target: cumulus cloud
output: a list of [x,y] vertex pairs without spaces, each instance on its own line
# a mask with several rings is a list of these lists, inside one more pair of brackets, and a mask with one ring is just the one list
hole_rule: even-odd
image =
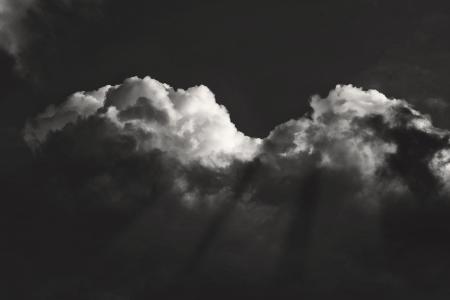
[[[33,184],[40,187],[42,200],[62,214],[71,240],[77,235],[86,241],[78,226],[92,233],[92,239],[107,240],[111,251],[125,255],[126,260],[114,263],[129,265],[136,257],[145,257],[150,274],[142,273],[146,268],[133,269],[128,276],[134,276],[150,290],[165,287],[168,281],[176,282],[196,278],[200,283],[210,276],[223,283],[223,268],[252,284],[280,276],[286,281],[305,280],[312,286],[333,288],[334,284],[353,285],[359,280],[394,285],[412,275],[399,274],[385,265],[404,263],[410,264],[425,263],[435,265],[431,255],[422,258],[422,252],[399,258],[399,249],[416,249],[420,246],[431,253],[442,246],[441,235],[413,238],[405,232],[450,230],[448,202],[449,162],[449,132],[435,127],[428,116],[422,114],[404,100],[389,98],[375,90],[365,90],[349,85],[338,85],[324,97],[316,95],[311,98],[311,112],[277,126],[264,138],[249,137],[237,129],[225,107],[219,104],[212,92],[205,85],[178,90],[149,77],[132,77],[117,85],[108,85],[94,91],[75,93],[58,106],[50,106],[26,124],[23,137],[36,154],[36,172],[43,175],[33,176]],[[380,253],[387,253],[382,262],[367,273],[366,258],[375,261]],[[123,282],[134,292],[134,278],[118,279],[112,274],[110,280]],[[340,268],[345,266],[345,276]]]
[[47,107],[45,111],[37,116],[34,122],[34,128],[31,122],[26,125],[24,138],[30,147],[35,148],[38,144],[43,142],[51,131],[61,130],[66,124],[75,122],[79,118],[83,119],[95,113],[103,104],[106,92],[109,88],[109,85],[96,91],[87,93],[83,92],[79,92],[71,95],[67,101],[57,107],[53,105]]
[[[221,168],[228,167],[236,161],[251,161],[258,157],[278,163],[282,160],[291,161],[295,164],[309,157],[317,159],[317,167],[344,169],[352,168],[361,174],[365,179],[374,179],[379,171],[387,168],[390,158],[401,155],[398,151],[400,140],[393,135],[400,130],[415,132],[440,140],[445,139],[449,133],[434,127],[428,117],[420,113],[404,100],[390,99],[378,91],[372,90],[365,91],[350,85],[339,85],[324,98],[316,95],[311,98],[311,113],[298,119],[289,121],[276,127],[265,139],[249,137],[238,130],[232,122],[229,114],[225,107],[217,103],[214,94],[205,86],[196,86],[186,90],[173,88],[150,77],[141,78],[134,77],[126,79],[122,84],[112,86],[108,85],[91,92],[77,92],[57,107],[51,105],[42,113],[27,123],[24,132],[24,137],[29,146],[35,150],[40,148],[52,133],[65,130],[66,126],[85,122],[90,118],[98,118],[108,120],[120,134],[131,137],[135,142],[134,151],[143,153],[158,149],[185,164],[197,162],[204,166],[212,168]],[[430,159],[430,167],[438,177],[442,177],[441,164],[436,161],[440,157],[437,153],[433,161],[428,156],[420,159]]]
[[[279,143],[281,139],[288,138],[289,142],[279,155],[293,157],[306,153],[311,154],[315,152],[320,153],[320,165],[330,167],[356,167],[363,175],[372,176],[384,163],[385,155],[396,153],[396,144],[379,138],[372,128],[363,124],[358,123],[359,119],[369,116],[378,115],[386,119],[387,123],[391,121],[391,110],[396,106],[400,105],[401,101],[388,99],[382,94],[372,90],[367,92],[352,86],[338,86],[327,97],[322,99],[318,96],[313,96],[311,101],[312,113],[311,118],[306,117],[290,121],[277,127],[267,138],[267,142]],[[285,136],[280,139],[280,135]]]
[[397,99],[389,99],[378,91],[372,90],[366,91],[349,85],[343,86],[339,85],[324,98],[317,95],[312,97],[311,102],[312,111],[310,115],[296,120],[292,120],[276,127],[264,141],[268,152],[275,152],[277,157],[289,157],[294,160],[303,155],[311,155],[315,153],[319,155],[318,164],[322,167],[343,169],[352,168],[369,180],[376,179],[379,172],[391,167],[391,161],[393,157],[402,157],[403,153],[399,150],[400,136],[393,136],[402,130],[425,134],[436,139],[441,139],[449,134],[445,131],[434,127],[428,117],[421,114],[405,101]]
[[192,87],[186,90],[179,89],[175,90],[168,85],[147,77],[142,79],[135,77],[127,79],[122,85],[104,87],[96,91],[88,93],[83,92],[74,94],[64,103],[57,108],[52,106],[48,108],[33,121],[27,124],[25,131],[25,138],[28,144],[33,147],[38,147],[52,131],[58,131],[68,124],[93,116],[106,119],[115,124],[121,133],[135,137],[136,147],[135,151],[142,152],[158,149],[186,163],[193,161],[200,162],[203,166],[218,167],[225,167],[229,165],[235,160],[247,161],[253,159],[257,153],[261,140],[256,138],[251,138],[238,131],[230,119],[229,113],[224,106],[219,105],[216,101],[213,93],[205,86]]

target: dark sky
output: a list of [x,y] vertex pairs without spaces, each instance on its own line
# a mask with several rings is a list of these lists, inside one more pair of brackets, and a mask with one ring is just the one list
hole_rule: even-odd
[[426,96],[443,97],[448,90],[430,78],[443,80],[446,70],[442,62],[448,60],[449,43],[446,38],[450,21],[442,5],[408,2],[368,1],[299,1],[281,4],[225,1],[217,3],[210,1],[168,1],[160,2],[135,0],[127,4],[115,1],[106,1],[97,8],[85,3],[67,7],[56,1],[46,1],[39,12],[32,12],[24,22],[31,40],[20,56],[25,69],[25,77],[13,72],[13,60],[3,53],[1,59],[3,101],[8,102],[14,112],[4,112],[3,122],[23,124],[23,119],[42,109],[46,104],[60,101],[73,91],[94,89],[107,83],[117,83],[132,75],[148,75],[180,88],[202,83],[211,88],[221,103],[226,105],[238,127],[248,134],[263,137],[278,123],[305,113],[309,96],[318,93],[326,93],[338,83],[352,83],[366,87],[385,86],[385,93],[399,97],[409,96],[407,86],[413,86],[422,99]]
[[[360,297],[378,299],[390,296],[411,299],[445,299],[450,291],[443,285],[450,277],[448,199],[437,191],[439,184],[427,167],[438,150],[447,147],[448,135],[430,134],[407,127],[392,128],[375,115],[354,119],[356,135],[368,129],[383,141],[396,143],[398,155],[392,155],[376,175],[380,185],[400,178],[410,190],[406,196],[380,196],[394,199],[377,215],[358,213],[352,203],[364,183],[348,168],[331,171],[309,166],[315,158],[302,165],[277,158],[278,170],[260,158],[234,166],[224,174],[197,166],[181,167],[160,153],[145,155],[132,152],[133,142],[96,117],[67,128],[52,137],[44,148],[33,154],[22,139],[25,123],[51,104],[61,103],[75,91],[91,91],[108,84],[115,85],[132,76],[149,76],[179,89],[204,84],[215,94],[218,103],[226,106],[236,127],[248,136],[264,138],[278,125],[311,112],[310,99],[315,93],[324,97],[338,84],[350,84],[367,89],[373,88],[390,97],[405,99],[417,110],[433,119],[434,126],[449,130],[450,68],[450,13],[447,1],[383,1],[379,0],[255,2],[242,1],[36,0],[22,16],[9,24],[21,42],[18,52],[0,50],[1,142],[0,180],[4,183],[1,213],[6,268],[0,273],[7,285],[0,293],[6,299],[144,299],[148,297],[235,297],[234,290],[242,299],[263,296],[291,299],[304,294],[313,299]],[[182,174],[208,195],[223,185],[229,187],[228,201],[211,211],[206,207],[190,213],[164,199],[177,198],[171,188]],[[268,157],[281,149],[277,134],[264,141]],[[315,144],[318,149],[333,149],[345,164],[352,164],[329,140]],[[240,209],[241,201],[253,188],[256,200],[248,211]],[[411,110],[397,111],[398,125],[412,117]],[[109,203],[115,197],[127,199],[124,203]],[[245,214],[255,214],[258,218],[247,218]],[[280,140],[286,139],[280,128]],[[164,289],[181,291],[172,294]]]

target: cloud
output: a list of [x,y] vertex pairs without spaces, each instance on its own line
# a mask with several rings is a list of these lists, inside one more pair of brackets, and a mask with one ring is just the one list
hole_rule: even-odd
[[0,0],[0,46],[13,56],[18,55],[22,46],[26,43],[27,35],[26,31],[22,22],[28,11],[32,8],[36,1],[37,0],[22,0],[18,1],[12,0]]
[[[36,155],[32,184],[39,187],[39,206],[50,207],[50,219],[55,213],[61,221],[58,230],[44,227],[49,241],[62,230],[69,245],[79,243],[114,253],[84,280],[94,281],[105,265],[119,271],[106,275],[108,283],[120,282],[120,290],[132,295],[144,285],[143,296],[178,284],[203,291],[202,282],[210,280],[230,284],[272,282],[275,277],[288,286],[303,282],[332,291],[339,285],[344,289],[369,282],[376,288],[389,289],[402,288],[403,281],[414,280],[416,275],[399,273],[388,265],[437,266],[432,254],[446,248],[442,234],[420,236],[421,230],[439,232],[449,229],[448,214],[449,132],[433,126],[428,116],[422,114],[404,100],[389,98],[375,90],[365,90],[349,85],[338,85],[324,97],[316,95],[311,98],[311,112],[277,126],[264,138],[248,137],[235,127],[227,110],[217,102],[213,93],[205,86],[176,89],[149,77],[132,77],[117,85],[108,85],[92,92],[76,92],[60,105],[49,107],[26,124],[23,136]],[[74,255],[70,250],[51,244],[63,257]],[[399,249],[408,249],[410,256],[399,257]],[[123,276],[120,268],[132,268]],[[79,278],[81,287],[87,283]],[[98,292],[94,282],[93,292]]]
[[450,192],[450,150],[447,148],[441,150],[434,154],[432,158],[429,163],[430,168],[437,178],[439,178],[445,192],[448,193]]
[[255,157],[260,143],[260,139],[251,138],[238,131],[232,122],[226,108],[217,103],[212,92],[206,86],[199,86],[183,90],[175,90],[168,86],[148,77],[141,79],[134,77],[126,80],[123,84],[116,86],[107,86],[90,93],[77,93],[71,96],[68,101],[57,108],[51,106],[43,113],[38,116],[34,122],[28,123],[25,132],[25,138],[30,146],[36,147],[46,139],[47,135],[53,131],[61,130],[66,125],[93,116],[106,119],[113,123],[121,133],[132,136],[136,142],[136,151],[145,152],[158,149],[175,157],[185,164],[195,160],[205,166],[218,167],[225,167],[231,164],[233,160],[248,161]]
[[[318,168],[353,169],[369,180],[374,180],[379,172],[389,167],[389,159],[402,156],[398,148],[401,142],[401,136],[394,136],[402,130],[440,140],[447,138],[449,132],[434,127],[427,115],[422,115],[404,100],[392,99],[375,90],[366,91],[350,85],[339,85],[324,98],[316,95],[311,98],[311,113],[298,119],[289,121],[278,126],[264,139],[248,137],[235,127],[226,108],[216,102],[214,94],[206,87],[201,85],[184,90],[176,89],[149,77],[142,78],[133,77],[116,86],[107,85],[93,92],[77,92],[57,107],[51,106],[25,125],[24,137],[30,148],[39,149],[54,132],[64,131],[67,126],[82,123],[93,117],[107,121],[118,134],[131,138],[135,143],[133,152],[144,153],[157,149],[186,165],[196,163],[209,168],[225,168],[237,161],[247,162],[260,157],[278,165],[281,161],[288,161],[297,166],[301,160],[314,158]],[[420,157],[428,160],[433,174],[440,174],[440,164],[428,157]],[[430,149],[437,153],[438,149]]]
[[93,114],[100,108],[103,106],[104,100],[107,90],[111,87],[107,86],[96,91],[87,93],[83,92],[79,92],[71,95],[67,101],[62,104],[57,108],[53,105],[47,107],[45,111],[36,117],[35,126],[30,123],[26,125],[24,138],[30,147],[35,148],[39,143],[43,142],[51,131],[61,130],[66,124],[75,122],[79,118],[84,119]]
[[310,118],[306,117],[290,121],[277,127],[269,136],[266,141],[273,144],[283,143],[282,139],[288,139],[287,148],[283,150],[277,155],[294,157],[306,153],[310,154],[317,152],[320,156],[320,165],[327,167],[346,167],[355,166],[363,175],[372,176],[384,164],[385,156],[396,152],[396,145],[377,136],[373,129],[364,124],[358,123],[359,119],[377,115],[382,117],[387,124],[392,122],[391,114],[394,108],[402,104],[400,100],[390,100],[380,93],[373,90],[367,92],[352,86],[338,86],[327,97],[323,99],[316,95],[311,100],[312,113]]
[[86,5],[90,6],[97,5],[104,0],[65,0],[53,1],[31,0],[0,0],[0,48],[7,52],[15,58],[19,69],[24,67],[21,60],[21,56],[25,49],[28,48],[37,36],[31,24],[30,19],[38,17],[47,13],[48,8],[57,7],[63,10],[76,10],[78,5]]

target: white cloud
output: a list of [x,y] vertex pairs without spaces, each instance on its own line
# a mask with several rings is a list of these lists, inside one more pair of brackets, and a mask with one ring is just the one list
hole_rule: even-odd
[[[186,164],[196,162],[211,168],[220,168],[227,167],[235,161],[249,161],[258,156],[269,158],[273,161],[290,161],[293,168],[299,167],[305,159],[316,157],[318,166],[324,168],[355,170],[359,172],[363,178],[370,181],[376,179],[376,174],[386,163],[386,158],[399,150],[395,140],[387,138],[368,123],[371,117],[380,119],[386,130],[398,128],[418,131],[441,138],[449,133],[434,127],[428,117],[415,110],[404,100],[390,99],[375,90],[366,91],[349,85],[338,85],[325,97],[313,96],[311,102],[312,114],[277,126],[265,139],[252,138],[239,131],[232,122],[229,114],[225,107],[217,103],[214,94],[206,87],[201,85],[185,89],[176,89],[149,77],[141,78],[133,77],[127,79],[120,85],[103,87],[93,92],[78,92],[69,97],[67,101],[56,107],[50,106],[32,121],[27,123],[24,134],[26,142],[34,148],[45,142],[51,132],[64,130],[65,125],[80,122],[91,116],[108,120],[118,128],[118,134],[132,136],[136,145],[135,151],[146,153],[154,149],[158,149]],[[438,178],[448,178],[450,174],[446,152],[438,152],[428,166]]]
[[397,99],[389,99],[383,94],[375,90],[371,90],[365,91],[360,88],[355,87],[351,85],[337,85],[335,89],[331,91],[327,97],[323,99],[316,95],[312,97],[311,106],[314,110],[313,119],[316,120],[327,115],[327,113],[331,113],[335,115],[346,116],[350,118],[361,117],[367,116],[373,114],[380,115],[387,118],[390,117],[390,109],[404,102]]
[[[181,89],[175,90],[168,85],[147,77],[142,79],[135,77],[126,80],[122,85],[104,87],[95,92],[87,93],[83,92],[72,95],[67,102],[56,108],[52,106],[48,108],[33,121],[28,123],[25,130],[25,140],[34,147],[42,143],[51,131],[61,130],[67,124],[76,122],[78,118],[85,118],[94,114],[112,121],[125,134],[130,134],[134,136],[137,142],[138,151],[149,151],[153,149],[159,149],[177,158],[184,163],[199,161],[203,166],[216,167],[226,167],[235,160],[251,160],[257,153],[262,140],[249,137],[238,131],[230,119],[229,113],[224,106],[218,104],[213,93],[205,86],[192,87],[186,90]],[[103,106],[104,112],[96,111]],[[148,115],[143,114],[144,110]]]
[[327,97],[323,98],[317,95],[312,97],[311,106],[313,110],[311,118],[303,117],[297,120],[292,120],[279,126],[269,135],[268,140],[279,145],[286,143],[283,147],[279,148],[279,155],[292,157],[319,153],[321,158],[320,164],[325,167],[338,168],[356,167],[362,174],[368,177],[374,175],[378,168],[383,165],[385,156],[396,152],[396,145],[382,139],[368,126],[358,123],[358,118],[374,115],[382,116],[389,123],[391,119],[391,109],[396,106],[405,104],[402,100],[390,99],[375,90],[364,91],[350,85],[337,85],[335,89],[331,91]]
[[94,114],[98,109],[102,107],[106,93],[111,86],[106,86],[92,92],[78,92],[70,96],[67,101],[58,106],[52,105],[46,108],[44,112],[40,114],[31,122],[27,122],[24,132],[24,139],[30,147],[34,149],[44,142],[50,132],[61,130],[69,123],[74,123],[78,118],[82,119]]

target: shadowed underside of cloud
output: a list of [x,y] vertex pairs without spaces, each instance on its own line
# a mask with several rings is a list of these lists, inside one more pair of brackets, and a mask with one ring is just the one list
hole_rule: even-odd
[[[449,132],[434,127],[429,119],[403,100],[389,98],[375,90],[366,91],[350,85],[339,85],[323,98],[317,95],[311,98],[311,113],[277,126],[263,139],[246,136],[234,126],[226,109],[216,102],[214,94],[205,86],[177,89],[153,79],[132,77],[115,86],[106,86],[92,92],[76,92],[60,105],[51,106],[26,124],[23,137],[36,154],[35,178],[43,202],[37,206],[53,208],[48,212],[52,218],[63,219],[59,229],[50,229],[46,239],[63,262],[68,250],[53,240],[59,231],[64,232],[69,245],[84,245],[83,251],[101,251],[89,265],[89,276],[73,278],[58,285],[60,290],[71,290],[65,284],[83,286],[87,294],[110,293],[143,298],[155,292],[193,290],[206,292],[206,287],[259,287],[268,282],[272,292],[283,295],[326,295],[333,292],[406,291],[414,284],[425,289],[433,285],[435,292],[445,289],[443,278],[450,277],[439,265],[450,264],[448,236],[450,156]],[[49,290],[54,297],[61,291]]]

